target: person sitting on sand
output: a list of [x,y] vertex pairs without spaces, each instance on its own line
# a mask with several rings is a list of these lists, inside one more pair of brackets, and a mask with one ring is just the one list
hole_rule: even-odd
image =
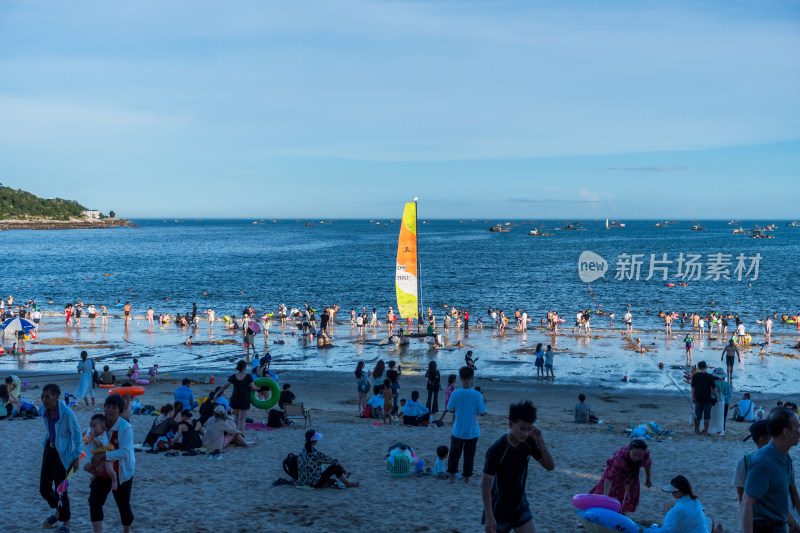
[[178,424],[176,434],[170,441],[171,447],[184,451],[184,455],[198,455],[196,449],[202,446],[201,436],[205,432],[201,423],[197,420],[193,420],[193,414],[191,410],[186,409],[181,412],[182,421]]
[[108,365],[104,365],[103,370],[100,376],[100,384],[115,384],[116,379],[113,373],[110,369]]
[[419,391],[412,391],[411,395],[411,399],[407,401],[403,411],[403,425],[412,426],[429,425],[430,419],[430,410],[418,402],[419,396]]
[[738,422],[753,422],[756,417],[755,413],[756,409],[754,402],[750,398],[750,394],[745,392],[742,398],[733,409],[733,419]]
[[187,346],[191,346],[193,343],[193,336],[190,335],[184,342],[183,344]]
[[[706,524],[707,520],[701,503],[693,492],[691,485],[686,477],[679,475],[671,479],[670,483],[662,487],[662,491],[672,493],[673,497],[677,500],[674,504],[665,504],[665,507],[669,505],[670,508],[665,517],[662,527],[640,528],[640,531],[671,533],[679,532],[692,533],[705,533],[709,531]],[[713,528],[713,521],[711,530],[715,533],[722,533],[722,525]]]
[[166,438],[167,434],[175,430],[177,426],[172,417],[173,405],[168,403],[163,406],[160,410],[160,414],[156,418],[153,423],[150,430],[144,440],[144,446],[154,448],[160,438],[164,438],[164,449],[168,448],[168,442]]
[[191,380],[185,377],[182,381],[182,386],[178,388],[174,391],[174,400],[182,404],[181,410],[184,408],[192,409],[196,408],[199,404],[194,399],[193,392],[191,388]]
[[250,445],[245,441],[243,432],[238,430],[233,420],[227,418],[225,407],[221,405],[217,405],[214,409],[214,415],[206,424],[204,428],[204,433],[202,441],[204,447],[212,451],[209,457],[216,458],[220,457],[220,451],[231,444],[246,447]]
[[[348,479],[350,475],[337,460],[316,449],[317,443],[323,438],[322,434],[318,433],[313,429],[309,429],[305,434],[305,444],[297,459],[298,471],[298,485],[316,488],[322,488],[327,487],[333,476],[337,477],[340,483],[349,488],[359,487],[359,482],[352,482]],[[322,465],[329,465],[323,472]]]
[[292,384],[286,383],[283,386],[283,390],[281,391],[278,404],[279,408],[284,409],[284,405],[291,404],[296,399],[296,395],[290,390]]
[[11,401],[10,395],[8,394],[8,390],[5,384],[1,384],[0,387],[0,419],[4,419],[12,415],[13,409],[13,405]]
[[582,393],[578,395],[579,403],[575,404],[574,413],[574,423],[590,423],[591,409],[590,405],[586,401],[586,396]]

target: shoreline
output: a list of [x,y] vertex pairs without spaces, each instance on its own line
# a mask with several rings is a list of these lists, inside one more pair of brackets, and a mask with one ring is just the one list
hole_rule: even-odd
[[[526,332],[512,331],[500,336],[494,329],[464,331],[451,329],[444,337],[444,346],[435,350],[422,338],[410,338],[408,345],[380,344],[387,336],[385,326],[378,331],[359,337],[347,322],[336,321],[332,330],[332,346],[319,349],[313,340],[299,334],[291,324],[284,330],[274,323],[266,340],[262,333],[255,336],[254,351],[245,349],[241,330],[230,330],[215,322],[213,329],[206,320],[197,327],[178,328],[173,325],[148,328],[146,320],[133,319],[126,328],[123,319],[110,319],[108,325],[91,327],[83,319],[81,327],[66,328],[61,318],[47,317],[42,321],[37,339],[28,341],[25,353],[0,355],[0,374],[59,375],[72,373],[81,350],[87,350],[100,368],[107,364],[115,373],[122,374],[137,356],[142,369],[158,362],[161,372],[193,376],[213,373],[223,375],[240,359],[250,359],[255,354],[272,353],[272,368],[278,372],[328,372],[347,377],[359,360],[364,360],[369,370],[378,360],[397,360],[408,375],[423,375],[430,361],[435,360],[443,375],[456,373],[467,350],[473,350],[478,358],[478,375],[483,379],[520,379],[524,383],[537,383],[533,352],[538,343],[554,345],[556,385],[587,386],[604,391],[677,390],[688,395],[689,386],[683,381],[686,364],[682,338],[685,332],[676,330],[668,337],[662,332],[635,330],[630,338],[620,331],[594,327],[591,336],[572,335],[570,330],[555,337],[541,329],[531,328]],[[734,370],[734,393],[748,392],[771,397],[800,392],[799,384],[792,378],[796,373],[800,352],[794,349],[796,336],[775,334],[761,357],[758,344],[741,345],[742,362],[736,362]],[[706,359],[711,369],[723,365],[719,356],[725,343],[718,338],[695,336],[693,363]],[[3,344],[8,350],[15,339],[3,337]],[[191,334],[194,338],[191,347],[183,343]]]
[[55,230],[78,229],[98,229],[122,227],[133,227],[137,225],[130,220],[117,218],[107,219],[79,219],[61,220],[39,219],[16,219],[0,220],[0,228],[7,230]]

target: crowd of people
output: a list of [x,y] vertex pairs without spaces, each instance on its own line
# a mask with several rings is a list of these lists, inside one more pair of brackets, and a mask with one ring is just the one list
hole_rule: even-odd
[[[750,423],[749,433],[758,449],[737,462],[734,481],[740,502],[743,531],[800,531],[791,509],[800,505],[788,452],[800,439],[797,406],[787,401],[768,412],[758,409],[748,393],[732,407],[732,369],[744,331],[737,322],[737,337],[724,346],[721,359],[726,359],[727,372],[718,367],[711,373],[703,360],[690,380],[697,435],[724,435],[731,405],[733,420]],[[69,532],[71,513],[68,492],[56,489],[79,464],[82,445],[88,441],[90,459],[84,468],[90,472],[90,517],[96,531],[102,531],[103,506],[112,492],[126,532],[134,520],[130,502],[135,465],[131,413],[137,411],[136,401],[113,393],[105,400],[101,412],[92,416],[89,433],[82,432],[58,385],[49,383],[42,390],[42,416],[46,429],[39,491],[53,512],[44,522],[51,527],[61,522],[61,532]],[[358,415],[408,426],[441,426],[448,413],[454,414],[449,446],[438,446],[434,471],[452,483],[459,479],[468,484],[474,475],[476,447],[480,434],[479,418],[487,413],[485,399],[479,387],[474,387],[477,358],[469,350],[457,374],[448,374],[445,387],[436,361],[430,361],[425,374],[425,404],[418,389],[401,395],[402,367],[395,361],[379,361],[370,372],[362,361],[355,367]],[[202,403],[195,398],[192,381],[186,378],[174,392],[174,402],[160,408],[143,443],[148,452],[197,455],[208,449],[210,458],[219,459],[227,446],[251,446],[244,435],[252,394],[265,398],[268,392],[254,383],[258,377],[278,378],[270,369],[270,355],[254,359],[252,366],[242,359],[224,384],[213,389]],[[533,516],[525,495],[529,456],[548,471],[556,467],[540,429],[536,427],[537,411],[531,402],[523,401],[508,407],[508,432],[487,449],[481,481],[485,531],[535,531]],[[587,492],[617,498],[623,514],[635,512],[639,503],[640,469],[644,469],[644,484],[650,488],[652,463],[646,442],[635,438],[612,454],[598,483]],[[351,473],[334,458],[317,449],[323,436],[313,428],[305,433],[302,448],[297,456],[297,483],[317,488],[331,486],[358,487]],[[706,531],[709,522],[687,476],[677,474],[661,489],[675,497],[659,531]],[[337,306],[327,306],[317,319],[316,310],[306,305],[304,310],[284,310],[274,317],[285,327],[288,319],[296,319],[301,333],[329,340]],[[94,387],[99,384],[117,384],[117,377],[105,365],[101,374],[84,350],[77,365],[79,378],[74,397],[88,406],[95,406]],[[274,315],[257,317],[253,308],[247,308],[239,321],[231,316],[226,327],[242,330],[248,350],[254,347],[255,324],[269,327]],[[21,401],[21,379],[10,375],[0,387],[0,417],[12,415]],[[554,379],[552,346],[537,345],[533,356],[538,378]],[[350,321],[359,336],[380,325],[375,308],[369,316],[365,307],[360,314],[351,308]],[[706,322],[722,330],[724,317],[679,316],[663,313],[668,329],[674,320],[686,321],[702,331]],[[583,393],[573,411],[576,424],[598,422]],[[442,325],[469,328],[469,312],[450,307]],[[67,306],[67,323],[79,326],[84,304],[80,302]],[[573,331],[590,333],[591,311],[580,312]],[[507,329],[509,320],[502,310],[488,310],[499,332]],[[197,306],[174,321],[182,327],[198,324]],[[517,331],[525,331],[530,320],[525,309],[514,312]],[[140,372],[136,358],[122,386],[135,384]],[[277,410],[294,399],[289,384],[285,384]],[[547,318],[548,329],[556,330],[561,319],[551,310]],[[390,307],[386,320],[388,333],[393,333],[397,318]],[[627,332],[633,330],[630,311],[623,318]],[[126,323],[131,319],[130,303],[123,304]],[[152,307],[146,314],[150,327],[156,323]],[[687,357],[691,357],[692,337],[685,338]],[[93,326],[97,308],[91,304],[88,313]],[[155,364],[147,374],[155,381],[159,370]],[[436,321],[429,309],[428,327],[435,327]],[[211,309],[205,312],[212,324],[216,317]],[[441,412],[438,393],[444,392]]]

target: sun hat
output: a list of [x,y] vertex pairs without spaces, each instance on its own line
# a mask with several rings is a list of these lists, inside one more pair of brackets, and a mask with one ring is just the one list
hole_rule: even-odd
[[679,491],[686,494],[690,493],[691,487],[688,479],[681,475],[673,477],[669,484],[663,486],[661,491],[673,493]]
[[313,429],[309,429],[305,434],[305,437],[306,441],[311,442],[318,441],[322,439],[323,435],[317,432]]
[[716,378],[721,378],[719,379],[725,378],[727,377],[727,373],[720,367],[716,367],[712,373],[712,375]]
[[746,441],[752,438],[755,441],[764,436],[769,435],[768,428],[768,423],[766,419],[762,419],[754,422],[749,426],[749,435],[742,440]]

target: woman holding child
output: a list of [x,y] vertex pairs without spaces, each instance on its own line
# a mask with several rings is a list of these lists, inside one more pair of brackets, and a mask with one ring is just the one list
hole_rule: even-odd
[[621,508],[620,512],[624,514],[634,512],[638,506],[640,490],[639,477],[640,468],[644,466],[646,477],[645,483],[647,487],[651,487],[651,460],[645,441],[636,439],[628,445],[621,447],[607,462],[606,468],[600,481],[589,493],[594,494],[601,494],[615,498],[621,502]]

